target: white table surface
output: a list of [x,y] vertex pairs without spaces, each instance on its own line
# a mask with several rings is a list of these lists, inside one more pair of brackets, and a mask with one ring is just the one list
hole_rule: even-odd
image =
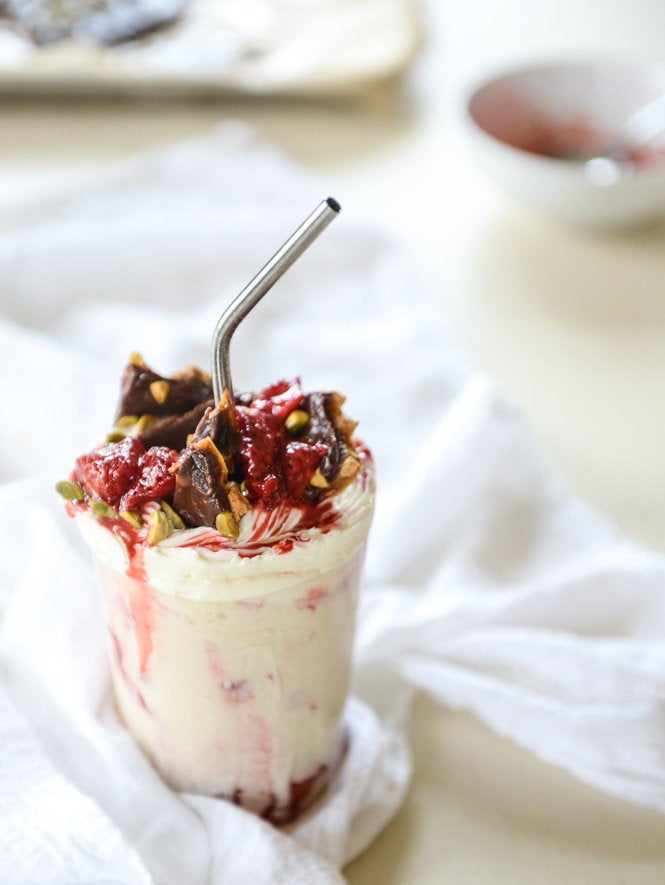
[[[580,52],[665,57],[665,4],[656,0],[472,0],[429,0],[426,9],[427,37],[422,57],[397,93],[385,88],[362,104],[229,100],[221,102],[110,102],[3,101],[0,119],[0,188],[18,195],[59,181],[73,171],[206,130],[226,119],[241,119],[324,178],[347,211],[389,228],[412,249],[431,280],[441,310],[450,316],[478,363],[491,371],[521,405],[536,439],[573,487],[627,531],[665,551],[665,226],[606,236],[572,230],[531,215],[494,188],[467,159],[452,124],[451,102],[461,81],[497,63]],[[404,808],[369,850],[345,870],[351,885],[429,885],[435,883],[592,883],[665,883],[665,817],[600,794],[496,736],[469,715],[442,710],[424,698],[417,703],[412,728],[416,774]]]

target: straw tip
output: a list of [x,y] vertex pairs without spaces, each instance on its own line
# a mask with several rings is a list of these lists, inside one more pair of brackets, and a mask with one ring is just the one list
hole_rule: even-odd
[[341,210],[341,205],[334,198],[329,196],[325,201],[330,208],[338,214]]

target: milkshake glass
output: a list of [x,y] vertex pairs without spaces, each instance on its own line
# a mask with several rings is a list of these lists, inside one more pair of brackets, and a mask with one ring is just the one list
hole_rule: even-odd
[[240,537],[231,542],[206,526],[177,532],[153,546],[146,545],[124,519],[99,518],[84,508],[75,514],[80,530],[92,550],[101,588],[109,638],[111,674],[119,715],[164,779],[177,790],[227,798],[277,824],[291,820],[322,791],[343,754],[347,738],[341,721],[349,684],[359,580],[373,503],[372,463],[367,458],[353,482],[321,508],[321,525],[292,529],[293,515],[288,507],[267,512],[254,509],[244,520]]

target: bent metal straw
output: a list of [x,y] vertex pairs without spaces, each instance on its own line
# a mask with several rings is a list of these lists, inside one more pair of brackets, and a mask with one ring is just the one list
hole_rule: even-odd
[[341,211],[341,205],[330,196],[313,211],[275,254],[238,295],[221,316],[214,330],[211,351],[212,382],[215,402],[219,403],[225,390],[228,391],[230,403],[234,402],[229,353],[232,335],[240,323],[286,271]]

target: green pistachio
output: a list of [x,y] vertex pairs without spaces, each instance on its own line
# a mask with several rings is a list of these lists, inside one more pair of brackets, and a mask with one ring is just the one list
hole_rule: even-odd
[[66,480],[56,483],[55,488],[56,492],[64,499],[70,501],[79,501],[84,499],[84,492],[81,486],[71,481]]
[[222,511],[216,516],[215,523],[216,528],[223,536],[230,538],[237,538],[239,534],[239,527],[237,522],[232,513],[228,511]]
[[317,469],[309,481],[310,485],[316,488],[321,489],[327,488],[330,485],[319,469]]
[[161,510],[156,510],[151,513],[148,520],[149,526],[149,531],[147,537],[148,544],[152,546],[169,537],[172,533],[172,527],[165,513]]
[[169,522],[173,529],[185,529],[185,524],[180,516],[168,502],[161,500],[160,505]]
[[139,417],[135,415],[125,415],[118,418],[115,424],[115,428],[118,430],[127,430],[132,428],[138,421]]
[[149,388],[151,395],[156,402],[161,405],[165,403],[170,393],[170,385],[168,381],[162,379],[150,383]]
[[134,427],[132,432],[134,436],[138,436],[142,432],[157,421],[156,417],[149,413],[145,414],[141,415]]
[[143,521],[141,516],[138,511],[129,511],[125,510],[120,513],[120,517],[126,521],[136,529],[139,530],[143,527]]
[[301,434],[304,430],[309,422],[309,415],[305,410],[296,409],[289,414],[285,421],[285,429],[290,436],[295,437]]
[[116,514],[113,508],[108,504],[102,500],[94,499],[89,502],[89,506],[94,515],[101,518],[114,518]]

